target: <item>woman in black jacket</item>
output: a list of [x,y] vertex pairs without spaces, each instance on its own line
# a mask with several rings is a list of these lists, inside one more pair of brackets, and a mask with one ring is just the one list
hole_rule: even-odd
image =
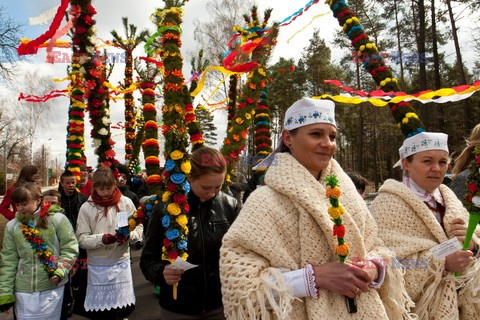
[[[184,319],[187,314],[189,319],[224,319],[219,273],[219,251],[223,237],[239,212],[239,204],[234,198],[220,191],[225,178],[226,170],[226,163],[221,153],[216,149],[204,147],[194,152],[191,157],[192,168],[189,180],[191,188],[188,198],[190,209],[188,217],[188,257],[187,261],[198,266],[185,272],[166,268],[167,261],[162,260],[162,245],[165,238],[165,229],[162,225],[162,203],[155,207],[150,220],[145,246],[143,250],[140,262],[140,267],[146,279],[161,287],[159,300],[161,311],[161,319],[165,320],[176,319]],[[173,299],[172,289],[174,282],[178,282],[177,299]]]

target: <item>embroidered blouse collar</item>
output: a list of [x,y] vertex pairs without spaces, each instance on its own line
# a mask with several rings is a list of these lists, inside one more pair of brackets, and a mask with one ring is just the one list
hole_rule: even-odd
[[424,202],[425,202],[429,203],[432,207],[436,208],[437,207],[436,203],[438,202],[439,203],[443,206],[445,206],[443,197],[439,189],[437,188],[431,193],[429,193],[422,188],[417,184],[408,176],[407,175],[403,175],[403,183],[409,188]]

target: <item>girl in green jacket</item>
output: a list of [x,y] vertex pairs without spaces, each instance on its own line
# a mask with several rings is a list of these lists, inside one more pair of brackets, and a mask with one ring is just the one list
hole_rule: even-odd
[[16,217],[7,224],[3,241],[3,247],[0,253],[0,312],[6,312],[15,304],[15,312],[18,320],[36,318],[36,320],[59,319],[61,310],[64,289],[64,285],[68,279],[67,275],[78,254],[78,243],[71,225],[67,218],[61,213],[62,209],[56,206],[51,206],[47,203],[42,203],[42,192],[36,183],[28,183],[20,187],[17,187],[10,196],[17,209]]

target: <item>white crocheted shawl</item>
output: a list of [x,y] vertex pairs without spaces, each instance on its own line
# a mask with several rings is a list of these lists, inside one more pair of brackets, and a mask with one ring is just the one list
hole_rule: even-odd
[[[452,219],[461,218],[468,224],[468,212],[452,191],[443,184],[439,188],[445,203],[444,230],[431,211],[411,190],[402,183],[394,180],[387,180],[379,190],[379,194],[370,206],[371,211],[380,230],[379,235],[384,241],[386,246],[395,252],[398,266],[403,263],[405,267],[405,283],[408,293],[416,304],[415,313],[422,319],[480,319],[478,305],[480,299],[478,292],[480,288],[480,264],[477,259],[471,264],[466,273],[459,278],[455,278],[453,274],[443,275],[445,267],[445,259],[435,260],[429,250],[435,246],[453,237],[450,233]],[[457,295],[457,289],[461,289],[461,294]],[[474,241],[478,242],[478,238],[474,235]],[[476,234],[480,235],[478,227]]]
[[337,175],[342,193],[340,200],[346,211],[343,217],[347,230],[345,238],[351,249],[350,256],[363,259],[368,255],[374,254],[389,260],[391,252],[380,246],[381,242],[377,237],[377,227],[364,202],[358,194],[353,184],[335,160],[331,160],[330,164],[323,172],[319,182],[297,161],[289,153],[281,153],[278,159],[278,165],[270,167],[265,178],[266,185],[256,190],[248,199],[238,217],[225,236],[221,250],[220,271],[226,319],[387,319],[387,311],[391,318],[400,319],[407,314],[408,297],[404,289],[400,271],[387,269],[387,276],[381,290],[387,308],[385,308],[376,289],[372,289],[357,297],[358,313],[349,315],[346,308],[345,297],[325,290],[320,290],[320,299],[306,298],[294,300],[279,271],[295,270],[305,267],[306,263],[322,264],[339,260],[334,254],[336,241],[332,234],[333,223],[327,213],[329,202],[325,195],[325,176],[331,174]]

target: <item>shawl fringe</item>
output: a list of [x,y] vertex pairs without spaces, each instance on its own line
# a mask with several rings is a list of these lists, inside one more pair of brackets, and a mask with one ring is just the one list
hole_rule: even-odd
[[419,320],[429,320],[435,314],[435,310],[439,304],[441,299],[443,298],[443,294],[438,294],[438,288],[442,281],[451,281],[451,276],[443,277],[443,271],[444,265],[439,261],[433,261],[429,265],[428,270],[430,274],[427,279],[426,283],[430,283],[422,290],[421,296],[414,309],[417,315]]
[[[391,262],[390,264],[386,269],[386,275],[383,285],[377,290],[386,310],[389,319],[395,319],[414,320],[418,319],[417,315],[411,311],[416,304],[411,299],[406,289],[404,278],[405,271],[400,268],[392,268]],[[375,251],[386,261],[392,261],[394,253],[386,248],[377,248]]]
[[459,295],[463,296],[463,297],[467,302],[476,304],[480,304],[480,261],[476,259],[474,260],[467,269],[465,273],[458,277],[456,279],[458,283],[458,287],[460,290]]
[[[301,300],[293,297],[291,290],[280,270],[273,268],[267,268],[260,276],[261,283],[255,290],[251,290],[249,294],[241,298],[238,307],[234,309],[234,313],[227,313],[225,318],[234,320],[257,319],[267,320],[271,319],[271,310],[275,314],[277,319],[282,320],[288,320],[292,311],[292,304],[293,300]],[[259,307],[261,310],[256,310],[255,306]],[[259,319],[256,315],[260,315]]]

